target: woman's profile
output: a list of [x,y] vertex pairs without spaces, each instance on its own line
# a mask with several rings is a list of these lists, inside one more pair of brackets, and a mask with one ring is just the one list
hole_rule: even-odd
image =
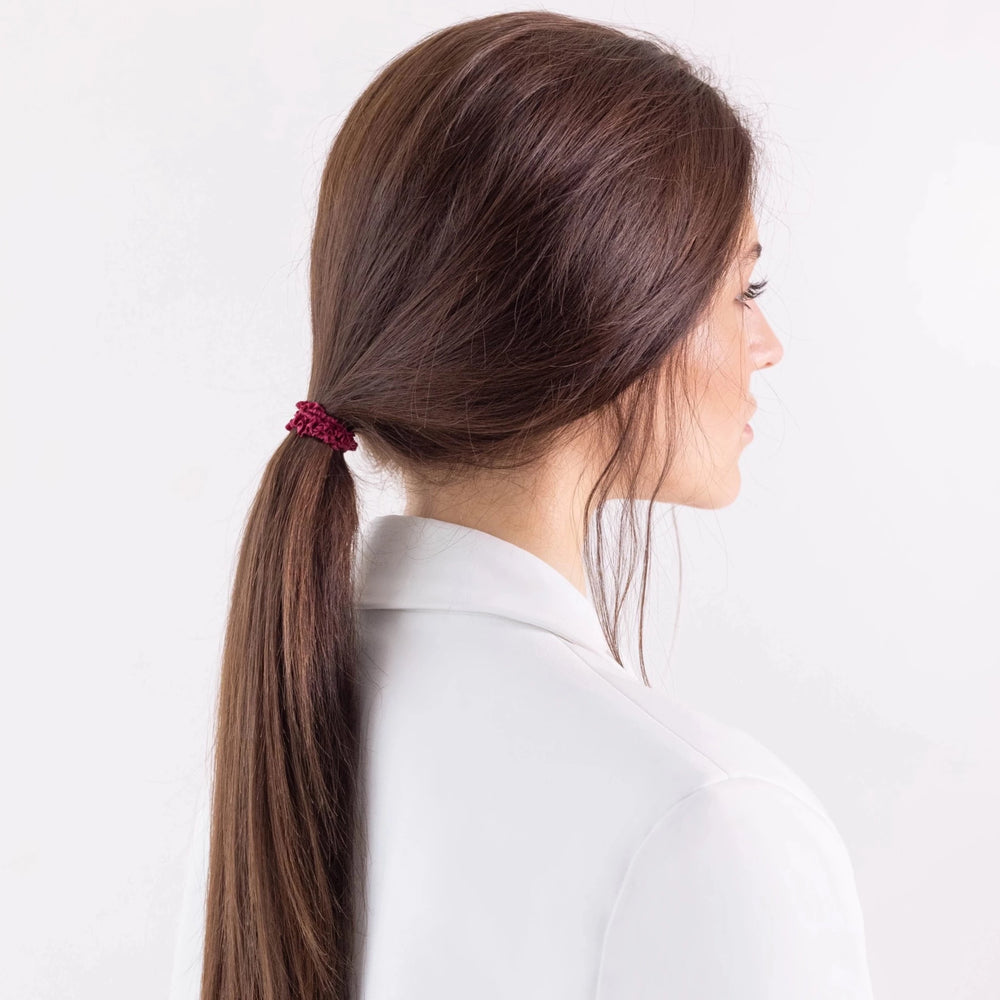
[[[620,611],[625,592],[646,593],[654,503],[720,509],[739,495],[739,459],[752,440],[752,374],[781,360],[782,347],[760,308],[752,272],[762,251],[756,213],[761,150],[743,115],[691,60],[657,37],[543,10],[502,13],[456,24],[431,34],[384,66],[347,113],[323,169],[310,257],[312,372],[248,513],[233,588],[222,659],[206,884],[186,919],[199,931],[200,1000],[807,1000],[871,998],[862,915],[849,854],[820,800],[788,766],[748,735],[702,715],[657,688],[623,656]],[[346,454],[357,448],[405,487],[406,510],[362,524],[359,489]],[[609,500],[625,501],[615,538],[603,538],[600,514]]]

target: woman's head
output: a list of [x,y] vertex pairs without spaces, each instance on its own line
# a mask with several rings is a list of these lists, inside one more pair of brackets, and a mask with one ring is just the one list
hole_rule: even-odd
[[[590,518],[612,497],[719,507],[734,497],[742,428],[751,411],[749,371],[778,360],[780,350],[760,312],[737,301],[750,275],[740,253],[755,240],[756,150],[752,134],[723,94],[674,49],[657,38],[538,9],[498,14],[440,29],[388,63],[354,104],[335,138],[322,177],[311,259],[312,374],[306,395],[351,426],[365,452],[416,490],[467,488],[480,477],[522,473],[573,447],[590,459],[582,473],[585,558],[599,616],[616,660],[619,599],[604,594],[601,521]],[[352,998],[363,866],[363,813],[359,796],[361,684],[354,582],[359,520],[354,478],[341,451],[291,432],[270,459],[248,518],[237,568],[224,649],[218,727],[203,1000],[232,996]],[[630,588],[633,568],[621,569],[627,541],[636,537],[634,504],[623,504],[615,579]],[[647,507],[640,629],[649,559],[650,502]]]
[[[309,395],[355,426],[364,451],[388,472],[399,472],[410,494],[476,493],[499,472],[545,467],[568,445],[590,454],[582,524],[609,499],[656,500],[702,507],[724,506],[739,492],[738,458],[749,437],[742,432],[752,410],[749,371],[778,359],[781,350],[758,308],[741,300],[753,266],[741,256],[758,238],[754,207],[758,166],[753,136],[727,99],[675,50],[653,36],[633,37],[607,26],[541,10],[493,15],[438,31],[389,63],[351,109],[331,149],[322,180],[312,254],[314,363]],[[615,625],[604,624],[617,656]]]

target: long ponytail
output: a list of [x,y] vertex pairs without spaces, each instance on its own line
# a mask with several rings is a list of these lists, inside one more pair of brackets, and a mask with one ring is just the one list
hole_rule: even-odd
[[235,577],[222,661],[213,798],[202,1000],[280,1000],[355,997],[356,944],[363,914],[363,816],[359,778],[361,700],[357,661],[357,618],[352,577],[358,522],[356,488],[343,454],[318,441],[290,434],[270,460],[248,516]]

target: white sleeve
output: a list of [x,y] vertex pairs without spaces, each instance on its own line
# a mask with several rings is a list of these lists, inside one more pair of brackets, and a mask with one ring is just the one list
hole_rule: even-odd
[[833,824],[790,790],[763,779],[736,776],[705,786],[672,807],[647,834],[630,861],[608,919],[595,1000],[872,1000],[861,906],[847,849]]

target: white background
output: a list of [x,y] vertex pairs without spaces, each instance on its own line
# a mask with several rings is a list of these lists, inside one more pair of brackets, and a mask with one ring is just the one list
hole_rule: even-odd
[[[3,1],[0,17],[2,275],[5,635],[0,731],[3,787],[0,997],[126,1000],[166,996],[189,832],[209,742],[223,627],[240,528],[262,470],[305,391],[309,368],[308,249],[319,177],[331,141],[348,108],[384,62],[435,28],[502,9],[429,2],[408,9],[375,2],[350,11],[329,3]],[[769,289],[759,301],[786,350],[781,365],[753,377],[756,439],[744,450],[742,496],[721,511],[680,510],[684,579],[669,684],[685,700],[754,734],[809,781],[836,821],[855,863],[876,997],[989,999],[1000,996],[1000,736],[998,465],[1000,412],[997,12],[992,3],[807,5],[796,0],[575,4],[551,9],[657,32],[714,69],[729,94],[764,117],[769,165],[767,204],[758,217]],[[677,557],[666,529],[646,649],[651,659],[669,650],[677,601]],[[369,491],[363,516],[402,510],[399,497]]]

